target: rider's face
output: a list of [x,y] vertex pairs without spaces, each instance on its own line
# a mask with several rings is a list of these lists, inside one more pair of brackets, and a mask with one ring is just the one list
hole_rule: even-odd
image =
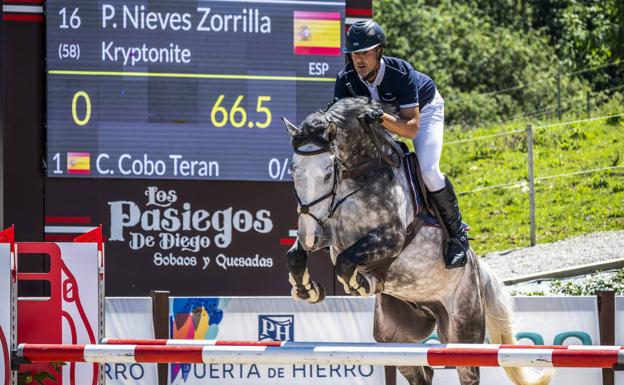
[[376,69],[379,65],[378,57],[380,48],[376,46],[376,48],[361,52],[355,52],[351,54],[352,61],[357,72],[361,77],[365,77],[372,71]]

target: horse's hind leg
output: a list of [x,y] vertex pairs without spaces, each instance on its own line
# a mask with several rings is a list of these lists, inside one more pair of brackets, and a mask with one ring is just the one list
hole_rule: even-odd
[[[424,309],[415,306],[411,304],[393,297],[386,294],[378,294],[376,298],[376,303],[374,315],[374,337],[377,342],[418,342],[428,337],[435,326],[435,319],[432,313]],[[411,385],[432,385],[433,369],[429,367],[397,367],[402,375],[408,380]]]
[[[483,305],[481,299],[478,280],[475,279],[475,274],[466,272],[463,280],[452,295],[451,304],[445,308],[453,309],[451,313],[445,310],[446,314],[438,314],[438,334],[442,343],[483,343],[485,336],[485,314]],[[457,370],[461,385],[478,385],[480,381],[480,367],[457,367]],[[471,263],[465,268],[467,269],[475,264]]]
[[[455,316],[446,321],[449,323],[441,321],[438,325],[438,334],[441,343],[483,343],[485,333],[484,328],[481,332],[481,327],[478,319],[472,318],[466,318]],[[457,371],[461,385],[478,385],[480,381],[480,367],[475,367],[457,366]]]
[[432,380],[434,372],[432,368],[428,366],[423,367],[398,367],[401,374],[406,378],[410,385],[428,385],[432,384]]

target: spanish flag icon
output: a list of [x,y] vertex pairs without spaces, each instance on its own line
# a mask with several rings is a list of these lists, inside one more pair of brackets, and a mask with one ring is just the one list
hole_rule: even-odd
[[90,152],[67,152],[67,172],[70,174],[90,174]]
[[341,54],[341,14],[337,12],[294,11],[294,26],[293,30],[294,42],[294,53],[298,55],[326,55],[337,56]]

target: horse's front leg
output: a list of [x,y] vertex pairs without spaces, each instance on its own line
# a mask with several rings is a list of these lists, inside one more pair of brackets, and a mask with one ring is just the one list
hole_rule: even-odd
[[[340,253],[336,261],[335,270],[338,281],[343,284],[343,287],[346,293],[356,296],[368,297],[373,295],[376,293],[383,291],[383,283],[377,279],[374,275],[366,273],[362,273],[357,270],[357,265],[351,262],[348,254]],[[348,249],[344,251],[348,253]]]
[[293,246],[286,254],[287,264],[289,271],[289,282],[292,284],[291,295],[294,299],[300,299],[310,303],[317,303],[324,300],[326,294],[323,286],[319,283],[315,281],[311,281],[307,267],[307,259],[308,253],[298,241]]
[[358,295],[366,297],[383,291],[383,282],[374,275],[367,273],[358,270],[358,265],[363,266],[380,260],[386,258],[393,258],[398,251],[397,246],[401,236],[396,232],[392,231],[385,226],[380,226],[370,231],[364,236],[347,248],[337,256],[335,266],[335,271],[337,275],[337,279],[342,283],[347,294]]

